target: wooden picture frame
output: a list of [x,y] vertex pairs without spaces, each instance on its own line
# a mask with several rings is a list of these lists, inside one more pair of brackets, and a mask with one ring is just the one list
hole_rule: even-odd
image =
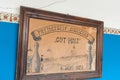
[[95,20],[79,17],[68,15],[41,10],[21,6],[20,9],[20,24],[19,31],[18,48],[17,61],[16,80],[64,80],[68,80],[83,79],[90,78],[101,77],[102,73],[102,54],[103,34],[103,23],[104,22]]

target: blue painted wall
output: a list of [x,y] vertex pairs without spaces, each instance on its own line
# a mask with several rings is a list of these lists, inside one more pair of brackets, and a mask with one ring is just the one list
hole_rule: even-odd
[[0,80],[16,80],[14,79],[15,73],[16,58],[17,45],[17,41],[18,29],[18,24],[14,24],[8,23],[0,22]]
[[[17,48],[18,26],[20,25],[12,23],[0,22],[0,80],[15,80],[16,58]],[[120,36],[116,35],[114,35],[104,34],[104,42],[103,55],[104,53],[103,58],[103,74],[102,78],[92,79],[89,80],[120,80],[120,51]]]

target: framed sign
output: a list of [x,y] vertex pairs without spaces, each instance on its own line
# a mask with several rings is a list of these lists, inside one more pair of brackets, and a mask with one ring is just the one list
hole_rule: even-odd
[[20,10],[20,20],[18,48],[17,65],[16,80],[52,80],[69,79],[84,79],[88,78],[101,77],[102,69],[102,56],[103,26],[103,22],[101,21],[93,20],[85,18],[78,17],[47,11],[41,10],[25,7],[21,7]]

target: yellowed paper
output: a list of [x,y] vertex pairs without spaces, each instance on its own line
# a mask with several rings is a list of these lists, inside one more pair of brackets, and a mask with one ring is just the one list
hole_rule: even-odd
[[28,43],[27,63],[27,68],[26,73],[27,71],[27,75],[42,74],[50,74],[61,73],[76,72],[91,71],[95,71],[96,63],[96,35],[97,29],[93,27],[91,27],[79,25],[72,24],[59,22],[46,20],[30,18],[29,28]]

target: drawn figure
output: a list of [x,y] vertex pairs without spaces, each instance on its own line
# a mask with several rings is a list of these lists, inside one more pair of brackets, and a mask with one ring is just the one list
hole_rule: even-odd
[[41,56],[40,63],[41,67],[40,65],[40,71],[44,70],[43,69],[43,65],[44,67],[43,63],[44,59],[42,54]]
[[71,49],[71,57],[75,56],[76,55],[75,46],[74,44],[72,51]]

